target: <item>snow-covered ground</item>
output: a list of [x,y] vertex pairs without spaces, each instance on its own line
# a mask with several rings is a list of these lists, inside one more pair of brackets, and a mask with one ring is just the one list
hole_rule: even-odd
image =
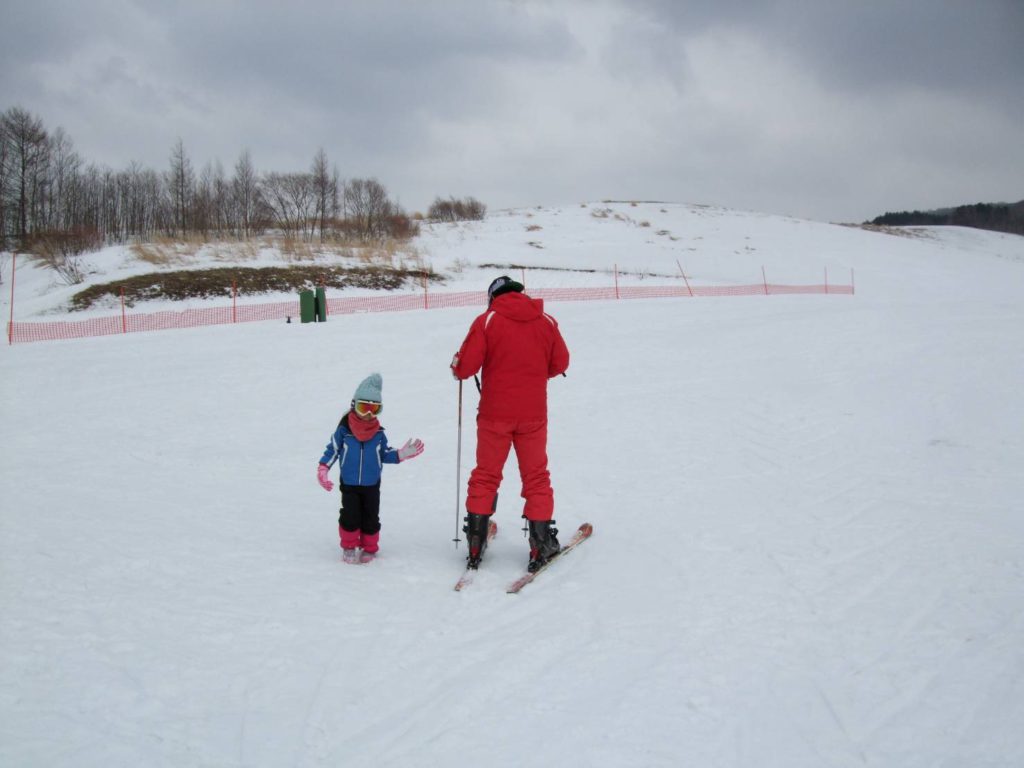
[[[421,236],[394,251],[382,263],[407,267],[426,266],[445,276],[445,282],[431,286],[432,291],[481,290],[497,272],[510,271],[530,287],[613,286],[617,276],[620,285],[683,284],[682,269],[693,285],[759,285],[764,278],[779,284],[822,284],[828,271],[830,283],[849,285],[855,264],[870,271],[885,264],[870,258],[880,241],[893,248],[892,239],[862,230],[781,217],[702,206],[659,203],[589,203],[577,207],[504,210],[491,213],[484,222],[449,224],[423,223]],[[270,236],[257,245],[167,245],[146,247],[172,257],[163,266],[142,260],[130,246],[114,246],[78,258],[86,282],[72,286],[59,283],[54,273],[21,257],[18,262],[14,315],[16,321],[80,319],[121,313],[120,303],[112,298],[86,311],[68,312],[70,298],[86,286],[154,272],[229,266],[260,267],[309,262],[283,257],[276,240]],[[147,301],[129,309],[139,313],[229,304],[224,298],[183,302]],[[363,260],[332,255],[314,243],[309,248],[313,263],[364,265]],[[0,305],[7,319],[10,314],[9,263],[4,266]],[[294,293],[239,298],[240,304],[296,300]],[[936,247],[923,250],[907,237],[900,251],[930,258]],[[418,280],[405,287],[408,292],[423,290]],[[350,290],[343,295],[362,295],[370,291]],[[970,252],[979,243],[967,242],[962,246]],[[506,270],[504,265],[517,265],[528,269]]]
[[[514,458],[508,467],[496,518],[501,529],[472,588],[453,593],[466,548],[455,549],[458,389],[446,368],[476,309],[352,315],[317,324],[259,323],[6,347],[0,354],[0,489],[0,766],[522,766],[1018,766],[1024,763],[1024,400],[1024,238],[960,229],[922,229],[913,237],[695,206],[592,204],[573,208],[498,212],[480,224],[426,228],[416,246],[437,270],[453,274],[448,289],[484,288],[502,263],[599,270],[595,273],[527,270],[528,286],[595,284],[618,270],[662,274],[632,280],[678,281],[678,263],[700,284],[757,283],[762,268],[778,283],[846,282],[855,269],[856,296],[788,296],[550,304],[573,354],[569,376],[550,382],[550,456],[560,528],[593,522],[594,538],[515,597],[503,589],[526,565]],[[427,449],[415,462],[384,468],[381,556],[367,567],[341,564],[336,537],[337,497],[316,485],[316,462],[359,380],[375,369],[384,375],[384,423],[394,444],[418,435]],[[70,293],[19,260],[15,319],[56,319]],[[462,483],[472,467],[476,392],[465,388]],[[94,279],[137,268],[122,254],[104,251]]]

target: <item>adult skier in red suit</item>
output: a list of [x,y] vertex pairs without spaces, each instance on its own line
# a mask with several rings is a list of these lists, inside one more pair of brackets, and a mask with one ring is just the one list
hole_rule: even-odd
[[466,532],[469,543],[468,566],[476,569],[484,553],[489,517],[495,511],[497,494],[509,450],[515,448],[522,484],[521,496],[526,500],[523,513],[529,524],[530,570],[536,570],[560,551],[553,515],[554,504],[547,457],[547,380],[564,373],[569,366],[569,352],[555,320],[543,312],[543,301],[523,294],[524,286],[505,275],[494,280],[488,288],[488,310],[475,319],[451,366],[454,377],[463,380],[482,372],[481,394],[477,420],[476,466],[468,482]]

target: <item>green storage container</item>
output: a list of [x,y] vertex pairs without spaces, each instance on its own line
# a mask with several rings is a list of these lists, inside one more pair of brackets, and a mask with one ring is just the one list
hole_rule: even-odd
[[313,290],[305,290],[299,292],[300,308],[300,319],[302,323],[315,322],[315,299]]
[[321,286],[316,289],[315,298],[315,311],[317,322],[325,322],[327,318],[327,304],[325,287]]

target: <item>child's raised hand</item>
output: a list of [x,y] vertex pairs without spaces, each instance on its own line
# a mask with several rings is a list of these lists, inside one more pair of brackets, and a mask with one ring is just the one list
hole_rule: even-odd
[[398,457],[400,462],[417,457],[423,452],[424,448],[423,442],[417,438],[407,440],[405,444],[398,450]]
[[327,465],[322,463],[318,465],[317,478],[319,483],[325,490],[329,492],[333,490],[334,484],[328,477],[328,473],[329,469]]

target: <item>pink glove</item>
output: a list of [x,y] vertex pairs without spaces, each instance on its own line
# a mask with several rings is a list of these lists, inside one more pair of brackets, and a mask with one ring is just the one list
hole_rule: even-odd
[[398,451],[399,462],[414,458],[420,455],[424,449],[424,444],[419,438],[408,440]]
[[328,473],[329,469],[327,465],[322,463],[318,465],[317,478],[319,483],[325,490],[329,492],[333,490],[334,484],[328,477]]

